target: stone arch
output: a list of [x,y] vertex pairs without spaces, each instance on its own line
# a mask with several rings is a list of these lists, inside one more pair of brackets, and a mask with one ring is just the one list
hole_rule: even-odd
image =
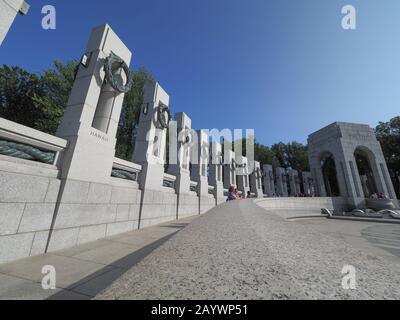
[[337,197],[341,196],[340,188],[339,183],[336,162],[334,155],[330,151],[326,151],[321,154],[319,158],[321,169],[326,196],[331,197]]
[[354,152],[354,156],[363,192],[365,197],[369,197],[375,193],[384,192],[381,186],[377,184],[380,180],[378,169],[378,165],[374,154],[367,146],[360,145],[355,148]]

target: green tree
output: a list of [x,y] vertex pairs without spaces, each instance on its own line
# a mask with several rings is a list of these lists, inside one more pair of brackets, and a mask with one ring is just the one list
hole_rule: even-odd
[[[9,120],[51,134],[55,134],[63,116],[74,81],[77,69],[77,61],[68,61],[64,64],[56,60],[53,67],[40,74],[31,73],[19,67],[10,67],[5,65],[0,68],[0,116]],[[143,102],[143,88],[146,83],[154,80],[151,74],[143,68],[136,71],[132,71],[134,80],[133,88],[125,95],[117,137],[116,156],[129,160],[133,152],[134,130],[138,122],[140,113],[140,107]]]
[[42,117],[40,110],[34,105],[33,100],[35,94],[42,94],[42,91],[39,76],[30,73],[18,67],[10,67],[5,65],[0,68],[0,116],[9,120],[31,127],[35,128],[37,119]]
[[392,119],[388,122],[380,122],[376,129],[376,133],[377,137],[381,144],[382,148],[388,167],[389,171],[395,187],[398,197],[400,197],[400,187],[399,183],[400,169],[400,116],[399,116]]
[[308,153],[307,146],[302,144],[298,142],[293,142],[286,144],[281,142],[273,145],[271,149],[275,155],[278,161],[282,167],[286,168],[290,167],[296,170],[301,171],[309,171],[309,166]]
[[33,103],[41,112],[41,117],[37,118],[35,122],[35,128],[41,131],[47,132],[51,134],[55,134],[64,114],[64,112],[74,82],[77,69],[77,62],[72,60],[68,61],[64,64],[56,60],[54,63],[54,69],[50,68],[43,73],[40,78],[41,92],[35,93],[33,97]]
[[[276,167],[282,167],[286,168],[291,167],[296,170],[303,171],[308,171],[309,169],[308,155],[307,146],[297,142],[294,142],[287,144],[282,143],[282,142],[275,144],[271,147],[266,146],[259,143],[255,142],[254,148],[254,152],[255,160],[261,162],[261,165],[270,164]],[[246,140],[245,137],[242,141],[242,150],[243,154],[247,154],[246,149]]]
[[31,73],[18,67],[11,67],[4,65],[0,70],[0,116],[10,120],[50,134],[54,134],[62,118],[68,98],[75,76],[76,63],[71,60],[64,65],[58,61],[54,61],[54,69],[50,68],[41,75]]
[[[255,141],[254,148],[254,158],[255,160],[260,162],[262,168],[263,165],[270,164],[274,166],[278,166],[280,165],[274,153],[270,148]],[[247,154],[246,145],[247,139],[243,137],[242,142],[242,154],[246,155]]]
[[296,170],[301,171],[309,171],[310,169],[309,167],[308,150],[307,146],[297,142],[291,142],[286,145],[287,163],[288,161],[289,166]]
[[261,164],[261,166],[268,164],[273,165],[274,167],[278,167],[281,165],[280,164],[274,152],[268,147],[258,143],[256,143],[255,146],[255,160],[259,161]]
[[271,149],[277,159],[278,162],[280,167],[286,168],[290,166],[289,165],[287,162],[286,151],[286,146],[282,141],[271,146]]

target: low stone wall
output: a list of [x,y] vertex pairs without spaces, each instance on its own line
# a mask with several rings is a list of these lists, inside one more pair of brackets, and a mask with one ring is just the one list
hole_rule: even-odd
[[[166,188],[162,191],[147,190],[143,192],[139,189],[137,182],[114,178],[110,178],[110,184],[91,183],[73,180],[68,180],[63,183],[58,179],[59,171],[56,166],[42,164],[4,156],[0,156],[0,264],[21,258],[45,253],[47,244],[49,240],[48,252],[50,252],[74,246],[106,237],[173,220],[199,214],[199,198],[196,193],[185,195],[180,195],[180,211],[177,217],[178,196],[174,189]],[[206,197],[204,203],[204,212],[215,206],[215,199]],[[62,196],[58,199],[61,186]],[[55,223],[52,229],[53,218]],[[56,205],[59,201],[58,211]]]
[[162,191],[145,190],[143,193],[142,205],[140,215],[140,228],[146,227],[164,222],[173,220],[177,218],[177,196],[174,191],[174,189],[168,188],[163,188],[165,189]]
[[206,212],[210,210],[216,206],[216,201],[214,196],[212,195],[206,195],[200,198],[200,214],[206,213]]
[[[159,190],[140,190],[137,179],[142,169],[141,165],[114,158],[113,171],[105,183],[92,182],[60,178],[63,176],[61,171],[64,152],[68,147],[67,141],[0,118],[0,139],[17,143],[54,153],[54,164],[48,164],[7,155],[0,155],[0,264],[26,257],[41,254],[71,247],[106,237],[186,217],[200,214],[200,202],[196,192],[179,196],[179,212],[178,209],[178,196],[174,188],[163,187]],[[128,173],[129,179],[112,177],[117,171]],[[213,196],[212,201],[206,197],[205,208],[210,209],[216,204]]]
[[253,201],[261,207],[267,210],[284,211],[295,211],[301,213],[309,214],[313,214],[320,213],[322,208],[326,208],[330,210],[348,210],[348,203],[346,198],[340,197],[331,198],[325,197],[327,198],[271,198],[257,199]]
[[187,217],[200,214],[199,213],[199,198],[196,193],[197,192],[192,192],[188,194],[180,194],[179,197],[179,206],[178,213],[180,218]]
[[136,182],[110,178],[110,185],[70,180],[66,181],[63,190],[62,196],[57,214],[55,220],[54,228],[50,240],[49,251],[53,251],[62,249],[121,233],[131,231],[138,228],[140,201],[141,193]]
[[17,159],[4,156],[0,156],[0,263],[9,261],[29,256],[44,253],[46,246],[53,215],[56,205],[60,184],[58,177],[58,170],[56,166],[37,163],[35,162]]
[[218,205],[225,203],[227,201],[227,197],[220,197],[219,199],[218,197],[217,204]]

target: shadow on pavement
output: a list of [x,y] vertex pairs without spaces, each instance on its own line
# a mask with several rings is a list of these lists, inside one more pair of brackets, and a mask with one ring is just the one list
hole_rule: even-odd
[[[66,300],[71,299],[71,292],[81,294],[89,300],[93,298],[105,289],[110,286],[113,282],[119,278],[131,268],[137,264],[159,247],[166,242],[181,230],[175,232],[148,245],[122,258],[94,273],[82,279],[63,290],[47,298],[46,300]],[[183,224],[178,227],[184,228],[187,224]],[[122,265],[124,267],[117,267]]]

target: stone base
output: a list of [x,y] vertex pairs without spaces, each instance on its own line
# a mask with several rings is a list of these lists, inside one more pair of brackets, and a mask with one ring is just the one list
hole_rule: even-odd
[[203,214],[207,212],[216,206],[216,201],[214,196],[212,195],[206,195],[201,197],[200,206],[200,214]]
[[178,216],[180,219],[186,217],[197,215],[199,214],[199,199],[196,193],[194,192],[190,194],[183,194],[179,195],[179,199]]
[[57,168],[51,165],[46,165],[29,161],[17,159],[4,156],[0,156],[0,263],[4,263],[10,261],[30,256],[44,253],[55,208],[61,180],[57,179],[58,172]]

